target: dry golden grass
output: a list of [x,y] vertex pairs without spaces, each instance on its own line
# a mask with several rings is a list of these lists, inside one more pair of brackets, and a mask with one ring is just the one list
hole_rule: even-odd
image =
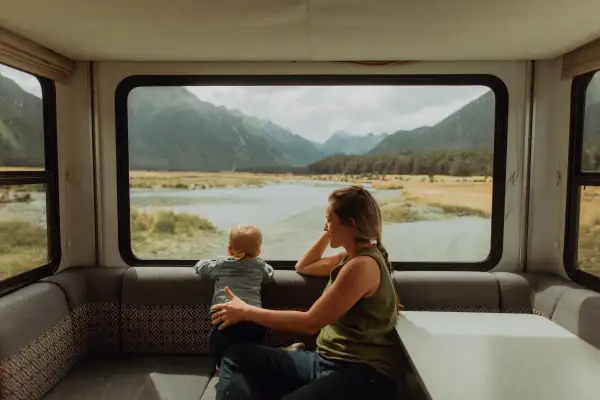
[[1,172],[18,171],[39,171],[45,169],[42,167],[20,167],[4,166],[0,166],[0,170]]
[[588,187],[581,191],[579,240],[578,257],[579,263],[581,268],[586,271],[600,276],[600,187]]
[[278,181],[286,175],[273,175],[246,173],[226,172],[177,172],[155,171],[130,171],[130,186],[137,188],[177,188],[182,189],[195,188],[202,189],[224,187],[259,186],[263,185],[268,181]]
[[[357,177],[347,178],[348,182],[354,182],[373,185],[375,189],[401,189],[406,197],[417,203],[436,206],[441,204],[449,206],[464,207],[479,211],[485,214],[491,213],[492,199],[492,183],[489,178],[481,177],[471,177],[465,178],[459,177],[435,176],[435,182],[431,182],[428,176],[415,175],[411,176],[388,175],[383,179],[374,179]],[[342,176],[322,175],[318,178],[324,178],[328,180],[341,180]],[[313,175],[312,179],[318,177]]]

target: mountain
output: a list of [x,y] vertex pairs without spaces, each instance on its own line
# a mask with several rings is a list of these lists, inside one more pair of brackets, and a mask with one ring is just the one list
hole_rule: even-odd
[[12,80],[0,74],[0,166],[43,167],[44,163],[43,107],[41,99],[23,90]]
[[[587,103],[584,112],[584,129],[583,140],[582,169],[588,171],[600,171],[600,100],[592,103]],[[600,85],[598,85],[598,93],[600,96]]]
[[279,146],[282,151],[287,153],[288,160],[288,164],[292,166],[304,165],[317,160],[321,158],[325,155],[323,151],[318,148],[315,143],[289,131],[275,124],[268,120],[259,119],[255,117],[249,117],[243,116],[245,125],[251,129],[253,133],[266,139],[271,141],[275,144]]
[[493,149],[495,100],[493,92],[491,91],[476,99],[432,127],[425,126],[409,131],[398,131],[382,140],[369,154],[407,153],[414,152],[428,152],[440,150],[461,149]]
[[306,164],[321,158],[323,154],[309,141],[269,121],[246,116],[238,110],[231,110],[202,101],[184,88],[166,87],[144,87],[135,89],[130,93],[128,101],[130,161],[130,169],[155,169],[211,171],[245,169],[266,166],[294,166]]
[[385,133],[377,135],[370,133],[364,136],[355,136],[343,131],[339,131],[334,134],[323,144],[321,148],[325,155],[329,155],[342,153],[348,155],[359,154],[363,154],[368,152],[381,142],[388,135]]

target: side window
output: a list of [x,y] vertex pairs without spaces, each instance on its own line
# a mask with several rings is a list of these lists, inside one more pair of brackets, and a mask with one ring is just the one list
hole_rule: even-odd
[[567,224],[565,254],[565,266],[574,279],[586,284],[600,288],[600,71],[579,77],[574,80],[572,92],[572,121],[568,209],[566,217]]
[[489,269],[501,260],[502,248],[508,94],[501,80],[487,75],[441,76],[434,77],[312,76],[271,77],[133,76],[121,82],[115,94],[119,203],[119,245],[122,256],[130,265],[167,264],[191,264],[194,259],[215,257],[227,253],[228,229],[237,224],[249,223],[259,226],[263,234],[263,257],[276,267],[289,269],[322,232],[328,195],[336,188],[359,183],[372,192],[381,206],[383,221],[383,243],[396,267],[404,268]]
[[17,284],[29,281],[51,273],[59,261],[58,214],[56,184],[55,104],[54,87],[51,81],[0,64],[0,292]]

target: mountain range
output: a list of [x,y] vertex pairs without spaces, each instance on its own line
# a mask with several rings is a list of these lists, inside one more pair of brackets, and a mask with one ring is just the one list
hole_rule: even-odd
[[25,91],[12,80],[0,75],[0,166],[44,167],[44,161],[43,109],[41,99]]
[[356,155],[365,154],[376,146],[389,135],[387,133],[377,134],[369,133],[363,136],[355,136],[344,131],[338,131],[328,138],[326,142],[319,146],[318,146],[325,155],[339,154]]
[[495,115],[495,97],[493,91],[489,91],[483,95],[467,104],[457,111],[433,126],[424,126],[408,131],[399,131],[387,137],[368,153],[372,154],[427,152],[440,150],[459,149],[484,149],[489,150],[493,149]]
[[[325,143],[315,143],[268,120],[246,115],[240,111],[204,102],[183,87],[141,87],[133,90],[128,99],[129,160],[131,169],[218,171],[248,170],[273,167],[282,169],[307,165],[334,155],[366,155],[371,156],[401,153],[423,153],[444,150],[477,149],[488,151],[493,150],[494,115],[494,96],[491,91],[474,100],[433,126],[426,126],[411,130],[400,130],[391,134],[371,134],[355,136],[342,131],[334,133]],[[43,140],[42,103],[40,99],[24,91],[12,80],[0,75],[0,166],[43,166]],[[584,163],[594,169],[600,169],[600,145],[600,96],[589,96],[586,110]],[[599,80],[594,84],[600,86]]]

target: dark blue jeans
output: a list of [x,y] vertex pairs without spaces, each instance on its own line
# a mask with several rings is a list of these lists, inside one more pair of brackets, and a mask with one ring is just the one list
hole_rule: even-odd
[[260,345],[242,344],[230,347],[225,353],[221,362],[216,400],[277,399],[293,400],[304,399],[308,400],[331,399],[397,399],[399,386],[397,382],[366,364],[329,360],[311,351],[288,351]]
[[223,354],[230,346],[240,343],[250,343],[261,344],[268,330],[264,327],[250,322],[241,322],[230,326],[220,331],[217,329],[217,325],[214,325],[208,339],[208,351],[209,355],[216,365],[220,365]]

